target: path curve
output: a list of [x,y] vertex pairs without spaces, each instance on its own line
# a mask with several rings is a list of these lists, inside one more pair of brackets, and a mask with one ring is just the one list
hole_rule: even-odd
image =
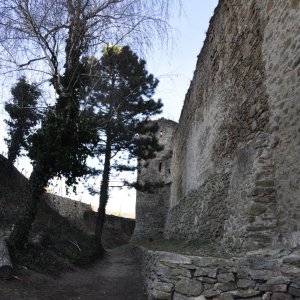
[[65,273],[60,279],[53,279],[37,273],[33,273],[21,276],[21,280],[0,281],[0,300],[84,300],[146,300],[147,296],[145,295],[137,262],[129,247],[121,247],[113,250],[109,250],[103,259],[97,262],[93,267],[86,269],[79,269],[75,272]]

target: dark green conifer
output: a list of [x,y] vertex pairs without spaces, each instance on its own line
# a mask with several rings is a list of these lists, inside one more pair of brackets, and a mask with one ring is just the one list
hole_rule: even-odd
[[155,122],[149,122],[149,118],[161,112],[162,105],[161,100],[156,101],[152,98],[159,81],[153,75],[148,73],[146,69],[146,62],[138,57],[128,46],[122,47],[116,46],[105,48],[103,55],[99,61],[93,58],[87,59],[87,64],[90,69],[90,80],[88,80],[88,88],[85,89],[86,95],[85,100],[89,105],[86,112],[96,120],[100,141],[97,148],[97,156],[104,156],[104,160],[101,184],[98,214],[95,233],[98,250],[101,248],[101,239],[105,215],[105,211],[109,196],[109,187],[110,177],[112,169],[119,171],[131,171],[136,169],[136,164],[132,163],[134,158],[145,159],[155,157],[155,152],[161,149],[155,134],[158,128]]
[[25,77],[20,77],[16,85],[11,89],[12,100],[5,103],[5,109],[9,115],[9,119],[5,121],[8,126],[8,137],[6,141],[8,148],[8,160],[9,164],[13,164],[18,156],[19,156],[22,149],[28,149],[28,137],[32,130],[37,124],[41,116],[36,109],[41,92],[35,84],[28,83]]

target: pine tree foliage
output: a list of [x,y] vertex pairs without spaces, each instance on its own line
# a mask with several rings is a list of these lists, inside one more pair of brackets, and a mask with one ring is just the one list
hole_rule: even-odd
[[[136,169],[136,164],[132,163],[134,158],[146,159],[153,158],[156,152],[162,149],[158,142],[156,135],[158,128],[156,122],[150,122],[150,117],[160,113],[162,108],[162,102],[153,98],[158,81],[155,77],[146,70],[146,62],[138,57],[128,46],[122,47],[117,46],[105,48],[103,55],[99,61],[94,58],[88,58],[86,62],[88,69],[92,71],[89,75],[91,79],[87,81],[87,86],[84,90],[83,96],[86,114],[91,116],[96,122],[100,139],[97,149],[97,157],[104,156],[104,164],[100,189],[100,200],[96,230],[97,245],[100,246],[106,205],[109,197],[109,182],[112,169],[119,171],[131,171]],[[114,165],[112,163],[114,157]]]
[[39,121],[41,117],[36,108],[39,99],[41,95],[41,92],[35,84],[28,83],[25,77],[20,77],[16,85],[11,89],[12,99],[5,103],[5,109],[9,115],[9,119],[4,121],[7,125],[8,129],[8,137],[6,141],[8,148],[8,160],[10,164],[14,163],[16,159],[20,154],[21,150],[24,149],[28,150],[28,137],[32,131]]
[[[157,148],[157,146],[155,134],[158,128],[155,122],[149,122],[151,116],[161,113],[162,104],[161,100],[154,100],[153,96],[158,84],[158,80],[146,70],[146,64],[145,60],[139,59],[137,55],[127,46],[120,49],[120,46],[115,46],[108,49],[106,47],[103,55],[99,61],[94,58],[87,59],[91,72],[87,87],[85,90],[86,96],[84,100],[85,111],[93,117],[97,124],[99,135],[101,139],[97,149],[100,155],[105,152],[107,141],[107,135],[110,134],[112,156],[116,156],[117,152],[125,152],[129,154],[129,159],[138,157],[143,159],[152,158]],[[123,165],[120,161],[115,167],[119,170],[131,170],[127,163]]]

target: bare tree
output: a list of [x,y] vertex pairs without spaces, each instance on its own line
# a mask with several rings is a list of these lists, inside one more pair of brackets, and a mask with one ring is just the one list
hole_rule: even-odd
[[[169,28],[167,21],[170,10],[170,3],[177,0],[51,0],[2,0],[0,6],[0,66],[2,73],[7,72],[24,70],[37,71],[48,75],[53,81],[53,86],[59,95],[64,92],[61,82],[61,77],[67,67],[76,71],[76,62],[82,53],[88,54],[100,53],[104,43],[114,45],[126,40],[126,44],[140,48],[149,48],[154,38],[164,39],[168,37]],[[66,49],[68,43],[73,46]],[[77,81],[75,75],[73,81]]]
[[40,195],[48,181],[55,176],[67,176],[69,183],[76,182],[74,178],[82,175],[84,170],[84,161],[89,153],[87,144],[91,142],[86,134],[88,129],[82,128],[84,122],[80,121],[79,96],[78,91],[81,85],[81,81],[87,71],[83,67],[82,58],[99,52],[104,44],[114,45],[124,42],[137,47],[149,47],[154,36],[166,39],[169,31],[167,20],[170,10],[170,6],[175,0],[46,0],[2,0],[0,6],[0,73],[5,74],[12,72],[36,72],[40,74],[44,74],[51,83],[57,95],[56,104],[52,108],[42,126],[35,136],[32,143],[36,146],[30,151],[34,167],[29,182],[26,197],[26,211],[16,224],[10,239],[12,245],[18,248],[23,248],[27,240],[28,234],[35,216]]

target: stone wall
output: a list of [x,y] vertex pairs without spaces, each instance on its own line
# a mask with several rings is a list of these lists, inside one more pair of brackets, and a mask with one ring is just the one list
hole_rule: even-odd
[[221,300],[246,299],[259,300],[285,300],[300,299],[300,250],[294,252],[283,250],[279,251],[271,250],[263,252],[250,252],[243,257],[233,257],[228,259],[212,257],[194,256],[189,256],[165,252],[152,251],[139,247],[137,251],[141,263],[143,278],[147,291],[149,300],[159,299],[180,300],[204,300],[208,299]]
[[167,213],[169,208],[170,187],[171,179],[171,169],[172,147],[173,133],[178,123],[162,118],[157,120],[159,127],[157,134],[160,143],[164,148],[162,151],[158,152],[155,158],[148,161],[140,161],[138,171],[138,182],[141,184],[149,183],[163,185],[158,188],[155,188],[152,193],[148,192],[137,191],[136,202],[136,225],[133,237],[133,240],[136,240],[148,238],[152,239],[155,238],[162,237]]
[[299,32],[300,16],[300,0],[291,0],[289,1],[269,1],[262,12],[263,16],[266,20],[265,32],[262,47],[262,51],[266,74],[266,79],[265,83],[270,109],[270,131],[272,142],[274,149],[274,157],[277,207],[276,212],[278,219],[279,233],[279,238],[282,243],[286,245],[296,246],[300,244],[300,157],[300,36]]
[[91,206],[87,204],[67,198],[52,194],[47,193],[43,196],[46,202],[52,209],[56,211],[62,216],[69,220],[72,224],[80,229],[85,231],[91,234],[93,233],[93,227],[91,227],[85,219],[85,214],[91,214],[92,212]]
[[[67,219],[75,226],[86,233],[92,235],[95,233],[95,228],[97,213],[92,210],[90,205],[77,201],[67,198],[48,193],[44,195],[45,201],[51,208],[57,212],[62,216]],[[132,236],[135,226],[135,220],[116,216],[112,215],[106,215],[105,222],[105,227],[107,226],[114,229],[114,230],[118,230],[129,237]],[[112,240],[111,236],[108,240]],[[107,248],[110,248],[109,244]]]
[[211,21],[204,46],[199,56],[194,77],[186,96],[178,127],[174,137],[174,147],[171,171],[172,175],[170,206],[164,234],[166,238],[189,239],[208,238],[221,242],[228,247],[249,249],[271,245],[280,245],[295,246],[300,245],[300,164],[300,113],[300,37],[299,33],[300,15],[300,0],[265,0],[261,1],[223,0],[219,4]]

